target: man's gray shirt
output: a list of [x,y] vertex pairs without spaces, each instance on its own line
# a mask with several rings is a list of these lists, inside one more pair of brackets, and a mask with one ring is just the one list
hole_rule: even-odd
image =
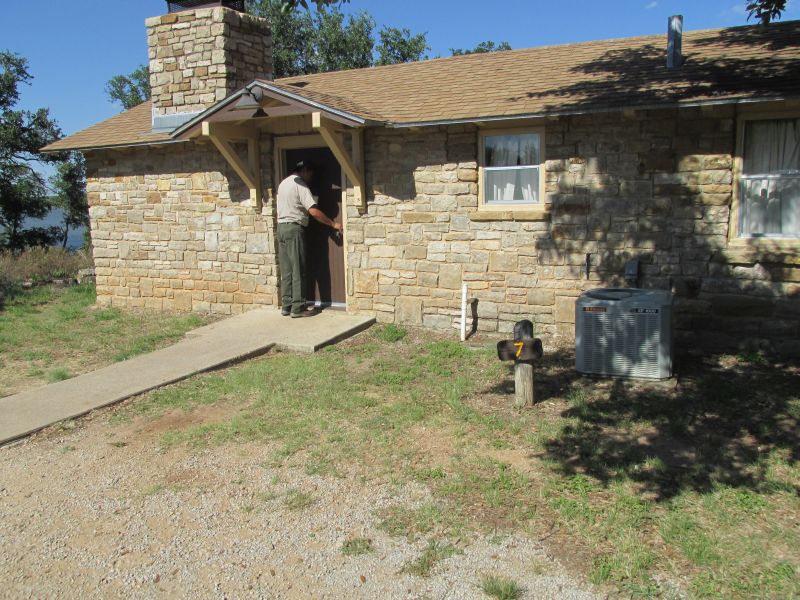
[[277,223],[297,223],[303,226],[307,226],[309,219],[308,210],[317,204],[304,180],[298,174],[292,174],[279,184],[277,195]]

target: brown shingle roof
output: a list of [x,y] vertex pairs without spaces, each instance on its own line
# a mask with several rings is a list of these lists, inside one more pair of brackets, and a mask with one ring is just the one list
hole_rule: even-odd
[[[684,66],[674,70],[666,69],[666,34],[444,58],[404,64],[285,78],[271,82],[274,86],[359,117],[396,124],[408,124],[451,120],[550,114],[698,102],[800,97],[800,20],[773,24],[685,32],[683,42]],[[49,146],[45,150],[76,149],[168,141],[169,135],[151,133],[151,108],[148,102]]]
[[684,66],[674,70],[666,69],[666,35],[646,36],[453,57],[412,63],[279,79],[275,83],[301,94],[320,91],[336,96],[353,99],[367,111],[389,122],[401,124],[486,117],[568,112],[595,109],[672,104],[681,102],[800,96],[800,20],[775,24],[686,32],[683,41]]
[[137,106],[46,146],[42,151],[51,152],[66,150],[80,150],[94,148],[148,144],[172,141],[169,132],[163,133],[152,133],[152,103],[148,100]]

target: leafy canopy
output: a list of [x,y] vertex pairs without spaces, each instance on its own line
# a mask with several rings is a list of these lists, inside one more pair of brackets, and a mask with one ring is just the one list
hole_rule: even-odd
[[109,98],[112,102],[119,102],[125,110],[135,107],[150,98],[151,92],[149,78],[149,70],[148,66],[143,64],[127,75],[117,75],[107,82],[105,90]]
[[418,61],[428,57],[423,56],[429,47],[424,33],[413,35],[409,29],[405,28],[384,27],[379,31],[380,41],[377,47],[378,56],[376,65],[386,65]]
[[35,163],[51,163],[63,160],[64,156],[54,155],[41,155],[40,148],[58,139],[61,135],[60,129],[54,120],[50,118],[48,110],[43,108],[33,111],[15,109],[19,99],[21,85],[30,83],[32,78],[28,71],[27,61],[22,57],[9,51],[1,51],[0,56],[0,247],[18,251],[29,245],[48,245],[58,232],[58,228],[47,228],[39,227],[24,229],[25,220],[31,218],[42,218],[50,211],[50,205],[44,180],[34,169]]
[[451,48],[450,51],[453,56],[456,56],[472,54],[476,54],[511,50],[512,48],[508,42],[504,41],[496,45],[493,41],[485,41],[479,43],[474,49],[459,49]]
[[747,3],[746,8],[748,12],[748,20],[754,17],[762,23],[766,25],[775,20],[779,19],[786,8],[787,0],[752,0]]
[[89,225],[89,211],[86,192],[86,178],[85,163],[83,155],[77,152],[72,152],[67,155],[66,160],[58,165],[56,174],[50,177],[50,183],[53,193],[51,200],[52,205],[62,210],[64,215],[63,227],[60,233],[62,246],[66,248],[70,230]]
[[[422,33],[414,35],[407,29],[384,27],[375,35],[376,21],[366,10],[346,17],[339,7],[342,2],[335,1],[315,2],[315,9],[303,10],[287,10],[286,0],[252,0],[250,4],[250,11],[269,20],[272,25],[273,37],[273,71],[276,78],[421,60],[428,49],[426,34]],[[293,2],[290,7],[307,6],[305,2]]]

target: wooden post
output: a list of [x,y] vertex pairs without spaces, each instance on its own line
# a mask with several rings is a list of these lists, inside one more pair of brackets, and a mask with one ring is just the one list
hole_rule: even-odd
[[[519,408],[526,408],[533,407],[535,402],[534,391],[534,369],[532,361],[523,361],[517,360],[515,363],[514,373],[515,379],[515,398],[514,405]],[[516,323],[514,327],[514,341],[520,341],[533,338],[533,325],[531,321],[527,320],[523,320]]]
[[515,387],[515,398],[514,405],[518,408],[528,408],[533,407],[535,402],[534,387],[534,370],[533,363],[528,361],[516,361],[514,369]]

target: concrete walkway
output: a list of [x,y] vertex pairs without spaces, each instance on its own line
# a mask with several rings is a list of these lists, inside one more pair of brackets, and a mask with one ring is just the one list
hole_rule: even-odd
[[236,363],[265,353],[274,347],[294,351],[312,353],[325,346],[349,337],[373,324],[374,318],[349,315],[328,309],[313,317],[301,319],[282,317],[278,310],[265,308],[247,312],[189,332],[184,339],[172,346],[127,360],[68,380],[0,399],[0,444],[6,443],[63,420],[80,416],[90,411],[183,379],[202,372]]

